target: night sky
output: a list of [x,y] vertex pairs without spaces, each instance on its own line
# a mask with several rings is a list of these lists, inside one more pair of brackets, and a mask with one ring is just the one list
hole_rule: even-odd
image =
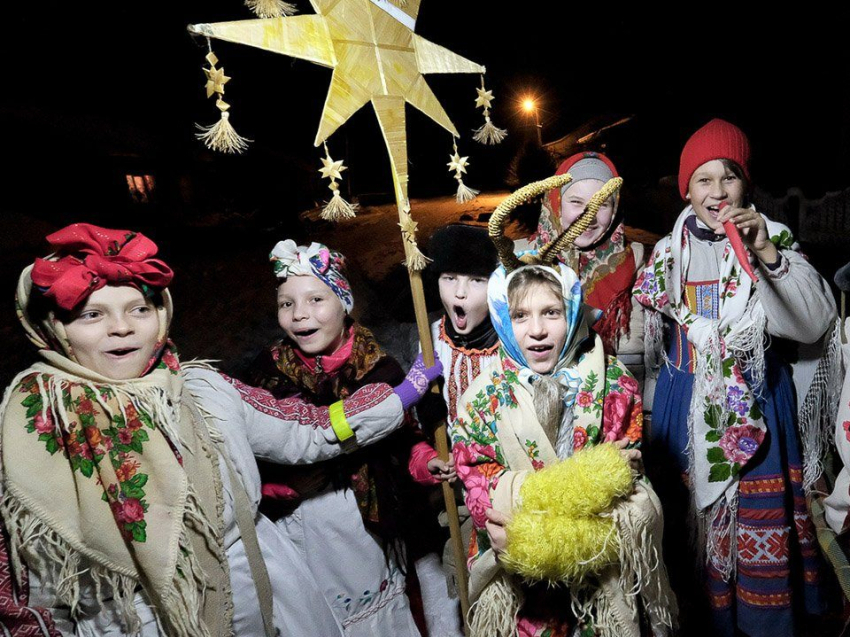
[[[488,67],[487,82],[496,95],[493,119],[511,132],[507,143],[495,149],[481,147],[469,138],[482,119],[473,106],[477,76],[429,76],[428,81],[462,134],[461,152],[472,156],[468,182],[479,187],[503,187],[508,162],[531,131],[516,101],[533,92],[541,102],[544,141],[555,140],[595,116],[637,115],[607,147],[627,181],[651,183],[676,172],[680,146],[692,131],[713,116],[723,116],[742,126],[752,139],[755,182],[778,196],[797,185],[811,198],[848,186],[850,119],[845,13],[761,15],[721,4],[662,13],[650,11],[645,3],[625,9],[558,4],[423,0],[416,32]],[[0,47],[3,78],[0,100],[6,165],[0,178],[4,215],[20,212],[60,221],[121,209],[127,202],[124,172],[155,173],[168,218],[226,210],[259,210],[266,216],[297,211],[328,195],[316,172],[321,154],[312,145],[331,70],[246,47],[214,41],[214,48],[231,80],[226,92],[236,130],[256,141],[243,157],[221,157],[205,151],[193,137],[193,122],[213,123],[219,113],[202,92],[205,42],[188,36],[184,25],[253,17],[238,0],[201,2],[93,3],[13,3],[7,8]],[[364,108],[330,139],[331,152],[351,166],[346,176],[354,194],[391,191],[388,164],[371,107]],[[412,195],[447,194],[455,185],[444,168],[452,139],[438,125],[408,108]],[[306,2],[299,1],[301,11],[313,12]]]

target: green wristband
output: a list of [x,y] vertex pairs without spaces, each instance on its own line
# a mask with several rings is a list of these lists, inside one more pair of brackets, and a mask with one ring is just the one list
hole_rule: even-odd
[[344,405],[342,400],[341,400],[329,406],[329,416],[331,425],[339,441],[342,442],[354,437],[355,434],[348,423],[344,413]]

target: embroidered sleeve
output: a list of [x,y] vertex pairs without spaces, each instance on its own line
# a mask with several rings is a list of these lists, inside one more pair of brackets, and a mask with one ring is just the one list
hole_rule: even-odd
[[235,379],[222,375],[223,379],[235,390],[241,402],[247,425],[247,434],[253,453],[259,458],[280,464],[307,464],[333,458],[354,447],[361,447],[383,439],[403,423],[402,403],[387,384],[373,384],[364,386],[343,402],[343,411],[346,422],[355,436],[347,442],[357,443],[342,445],[331,425],[330,408],[315,406],[298,397],[276,399],[267,391],[248,386]]
[[625,438],[629,441],[628,448],[640,446],[642,435],[643,411],[638,382],[619,360],[614,357],[609,357],[606,373],[605,393],[602,417],[603,438],[605,442],[612,442]]
[[[330,427],[329,409],[325,407],[317,407],[297,397],[277,399],[267,390],[249,386],[238,380],[222,374],[222,377],[238,391],[242,400],[253,409],[282,420],[294,421],[299,424],[326,429]],[[350,419],[386,400],[392,392],[391,388],[384,384],[376,384],[363,387],[344,402],[346,418]]]

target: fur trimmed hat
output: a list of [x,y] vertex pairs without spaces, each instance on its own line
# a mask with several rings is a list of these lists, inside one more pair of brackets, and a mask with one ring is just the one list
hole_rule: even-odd
[[428,271],[435,277],[446,272],[451,272],[473,276],[489,277],[499,264],[498,254],[485,228],[461,224],[450,224],[437,229],[430,237],[428,245],[428,255],[433,261],[428,267]]

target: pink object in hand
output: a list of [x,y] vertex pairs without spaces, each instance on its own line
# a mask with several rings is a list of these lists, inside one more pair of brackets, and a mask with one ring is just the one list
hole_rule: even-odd
[[[758,278],[753,269],[750,262],[748,253],[743,243],[739,230],[732,221],[727,221],[722,223],[733,250],[740,263],[745,271],[754,282],[758,282]],[[721,212],[730,205],[724,201],[719,206],[719,211]]]

